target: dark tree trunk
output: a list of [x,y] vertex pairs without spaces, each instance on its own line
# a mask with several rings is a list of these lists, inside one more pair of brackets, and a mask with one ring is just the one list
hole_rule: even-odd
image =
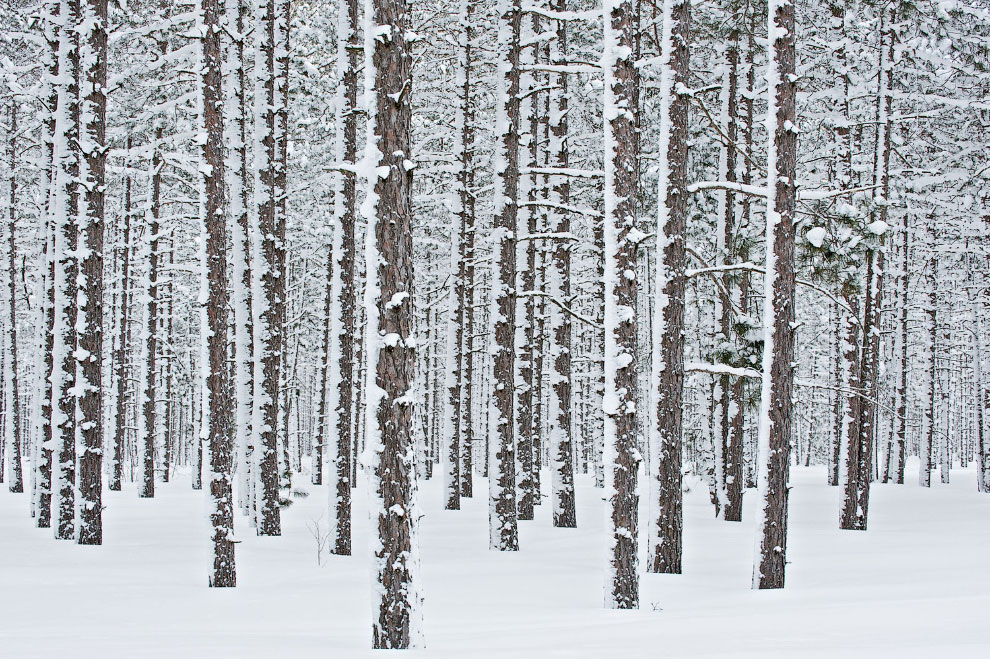
[[75,222],[79,206],[78,161],[70,146],[79,140],[79,52],[78,35],[74,28],[78,24],[80,8],[78,0],[63,0],[61,7],[65,25],[60,34],[59,70],[62,80],[59,95],[59,137],[62,147],[57,146],[58,169],[57,194],[61,199],[56,203],[55,224],[56,238],[55,313],[54,330],[56,334],[55,349],[62,363],[54,364],[58,377],[53,376],[53,403],[58,409],[58,422],[53,421],[57,435],[58,516],[55,536],[59,539],[73,539],[75,535],[76,436],[75,428],[76,399],[73,392],[74,386],[77,309],[77,294],[78,264],[76,257],[78,231]]
[[410,141],[412,65],[408,41],[409,17],[405,0],[374,0],[366,25],[388,27],[388,38],[376,39],[366,55],[375,77],[369,112],[372,118],[369,153],[378,169],[387,171],[389,175],[372,179],[370,193],[376,202],[374,215],[369,217],[368,240],[376,243],[367,251],[379,258],[368,262],[369,293],[368,300],[368,366],[376,388],[368,390],[369,418],[368,437],[375,447],[374,488],[378,509],[372,511],[372,524],[378,529],[375,550],[377,577],[373,642],[374,648],[405,648],[421,644],[421,614],[417,578],[418,550],[415,536],[419,512],[415,507],[415,462],[413,446],[412,401],[407,398],[414,381],[415,351],[411,341],[413,330],[412,158]]
[[490,548],[502,551],[518,551],[514,405],[516,272],[516,247],[515,232],[517,228],[519,171],[520,61],[521,0],[500,0],[497,19],[506,23],[500,30],[499,51],[506,53],[498,68],[496,132],[498,136],[498,158],[501,163],[497,172],[494,230],[495,236],[495,257],[498,267],[492,293],[494,336],[492,412],[497,419],[493,440],[490,479]]
[[[11,442],[8,463],[10,467],[8,491],[15,493],[23,493],[23,475],[21,449],[21,426],[18,369],[16,290],[17,254],[16,242],[17,198],[17,117],[16,104],[12,100],[9,111],[10,121],[10,130],[8,143],[9,185],[8,227],[9,285],[9,346],[10,392],[9,425]],[[0,463],[0,471],[4,467]]]
[[458,179],[462,241],[462,304],[464,324],[460,346],[463,357],[463,382],[461,406],[461,433],[460,496],[473,498],[473,378],[475,371],[473,349],[474,315],[475,202],[474,181],[474,125],[475,119],[472,93],[474,82],[472,76],[474,3],[470,0],[462,0],[460,13],[462,24],[459,36],[463,71],[460,104],[460,164]]
[[148,217],[147,234],[144,239],[149,242],[148,273],[148,293],[145,323],[146,336],[142,337],[145,342],[147,351],[143,386],[142,409],[137,412],[143,415],[142,458],[142,482],[138,497],[155,497],[156,432],[156,379],[158,315],[158,256],[161,172],[163,165],[159,146],[162,135],[162,129],[159,125],[155,130],[152,159],[151,208]]
[[606,55],[602,58],[605,77],[605,249],[605,388],[603,408],[605,415],[605,450],[611,459],[606,461],[606,491],[610,506],[611,537],[608,541],[610,583],[606,585],[606,608],[634,609],[639,607],[638,514],[639,497],[637,487],[640,453],[637,447],[636,401],[638,384],[636,303],[637,299],[636,265],[639,242],[636,212],[636,130],[634,118],[627,108],[633,107],[635,83],[633,0],[606,0],[604,7]]
[[651,466],[655,473],[657,514],[655,534],[650,549],[650,572],[679,574],[681,569],[683,511],[682,476],[682,406],[684,371],[683,356],[684,349],[685,241],[687,198],[684,192],[687,184],[688,121],[689,97],[676,92],[677,86],[689,84],[690,0],[672,0],[671,29],[672,50],[669,56],[669,65],[673,70],[673,88],[669,89],[669,134],[665,156],[669,171],[660,218],[663,240],[658,241],[657,292],[660,297],[656,308],[655,331],[660,334],[654,341],[654,378],[657,388],[657,426],[654,440],[657,459]]
[[[572,395],[571,361],[572,329],[571,316],[554,304],[551,308],[551,331],[550,352],[553,371],[550,382],[550,395],[548,421],[548,431],[551,468],[551,495],[553,507],[553,523],[555,527],[572,528],[577,526],[574,481],[574,448],[571,417]],[[568,121],[569,95],[567,73],[557,75],[555,88],[550,94],[555,105],[551,114],[549,152],[554,168],[565,169],[569,168]],[[553,245],[550,280],[550,295],[558,301],[567,304],[571,299],[571,258],[572,244],[565,240],[556,240]],[[567,176],[552,176],[551,202],[562,207],[551,210],[551,217],[555,219],[554,232],[565,235],[571,231],[571,215],[565,208],[570,202],[570,182]],[[556,41],[551,43],[552,64],[561,66],[567,63],[567,21],[557,21]],[[567,0],[556,0],[553,7],[556,12],[567,12]]]
[[256,192],[260,250],[259,263],[261,300],[256,300],[260,307],[256,313],[261,322],[256,328],[261,370],[255,374],[255,424],[258,437],[259,497],[258,534],[264,536],[281,536],[279,499],[278,446],[278,391],[280,379],[285,284],[282,272],[284,261],[283,226],[278,216],[278,171],[276,133],[276,63],[275,59],[279,0],[263,0],[257,7],[255,28],[259,41],[255,65],[259,94],[254,103],[261,106],[256,134],[258,143]]
[[201,0],[202,18],[205,29],[201,42],[203,58],[202,80],[203,122],[206,138],[201,150],[203,185],[205,189],[204,227],[205,233],[204,267],[207,273],[206,310],[206,325],[201,331],[208,334],[207,343],[208,364],[200,364],[207,371],[208,419],[208,434],[210,465],[209,487],[212,504],[210,515],[213,531],[213,568],[209,582],[211,587],[232,587],[236,585],[236,577],[233,535],[234,529],[232,420],[233,402],[231,398],[230,374],[227,363],[228,327],[227,225],[224,194],[224,139],[222,108],[222,69],[221,18],[218,0]]
[[795,301],[795,278],[794,267],[797,141],[795,106],[797,79],[795,72],[795,8],[791,2],[772,0],[769,4],[769,25],[772,42],[773,73],[767,75],[775,83],[769,91],[772,111],[767,122],[771,130],[773,163],[767,166],[774,192],[767,215],[767,282],[764,314],[765,334],[760,429],[761,477],[760,487],[763,500],[759,514],[760,552],[754,574],[754,588],[783,588],[785,575],[789,464],[789,449],[792,433],[792,407]]
[[130,276],[131,248],[132,178],[130,172],[131,162],[130,157],[131,139],[128,135],[125,160],[125,181],[122,238],[122,245],[120,253],[121,267],[121,285],[118,336],[115,359],[116,377],[116,406],[111,468],[108,487],[112,491],[122,490],[124,454],[127,426],[127,413],[130,370],[127,363],[130,345],[130,304],[132,300]]

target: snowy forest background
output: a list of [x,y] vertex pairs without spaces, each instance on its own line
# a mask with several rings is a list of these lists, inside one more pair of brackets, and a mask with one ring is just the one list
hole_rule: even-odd
[[[0,414],[3,430],[0,508],[0,611],[20,657],[82,642],[83,653],[138,647],[154,636],[132,609],[140,601],[173,618],[187,649],[251,652],[422,647],[448,654],[637,653],[666,642],[676,657],[702,651],[818,656],[871,643],[900,657],[987,647],[977,631],[989,583],[981,553],[990,539],[987,350],[990,258],[990,4],[985,0],[601,0],[256,0],[5,0],[0,18],[0,209],[3,213]],[[44,611],[65,594],[86,611]],[[239,588],[222,600],[205,586]],[[848,636],[807,630],[811,620]],[[262,618],[273,631],[250,642]]]

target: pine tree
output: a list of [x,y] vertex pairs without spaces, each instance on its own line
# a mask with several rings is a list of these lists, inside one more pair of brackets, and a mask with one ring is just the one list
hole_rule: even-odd
[[495,133],[498,137],[496,164],[495,212],[493,233],[497,271],[492,283],[490,312],[494,330],[493,366],[494,386],[489,412],[496,434],[491,441],[488,453],[491,472],[489,478],[490,501],[489,512],[490,549],[504,551],[518,551],[514,402],[516,274],[516,247],[515,232],[517,228],[519,179],[520,61],[520,39],[522,10],[520,0],[498,0],[498,52],[506,54],[498,63]]
[[369,227],[366,242],[367,284],[365,304],[367,315],[367,439],[371,455],[372,527],[379,530],[373,544],[376,580],[372,602],[377,612],[373,624],[373,647],[380,650],[422,646],[421,597],[418,580],[419,563],[417,533],[418,519],[412,425],[415,348],[413,333],[412,188],[413,165],[410,141],[412,66],[409,39],[409,15],[405,0],[367,0],[365,7],[365,90],[368,103],[368,136],[366,150],[369,200],[363,207]]
[[685,237],[687,208],[687,143],[689,97],[683,91],[688,85],[691,0],[665,0],[663,6],[663,51],[667,59],[661,71],[661,100],[660,171],[656,279],[657,302],[654,313],[652,380],[657,388],[655,419],[651,421],[651,467],[654,481],[653,504],[657,507],[652,521],[649,551],[651,573],[681,573],[683,513],[681,463],[683,422],[682,411],[684,364]]
[[757,520],[759,554],[754,563],[753,588],[780,588],[784,587],[788,503],[789,449],[791,438],[795,303],[794,252],[794,217],[796,201],[797,129],[795,110],[796,85],[795,64],[795,9],[792,3],[779,0],[769,0],[768,5],[768,30],[772,51],[767,76],[769,99],[767,121],[769,139],[767,169],[770,186],[767,211],[764,322],[764,344],[762,364],[762,385],[758,443],[760,476],[759,481],[760,499]]
[[105,202],[106,142],[107,24],[108,0],[86,0],[82,5],[80,20],[80,182],[83,192],[78,223],[84,245],[79,258],[80,294],[78,332],[76,379],[79,444],[79,530],[77,538],[80,544],[102,544],[103,387],[102,382],[103,304],[103,241]]
[[207,274],[207,289],[201,297],[206,301],[206,321],[201,328],[209,358],[199,366],[207,373],[207,388],[203,391],[210,401],[205,407],[208,413],[204,422],[208,423],[210,515],[213,531],[213,569],[209,582],[212,587],[232,587],[236,585],[233,532],[234,506],[232,487],[233,473],[231,435],[232,407],[229,371],[227,363],[228,333],[227,223],[224,194],[225,171],[223,153],[224,144],[222,71],[223,59],[221,44],[222,17],[218,0],[201,0],[199,29],[202,52],[202,125],[205,135],[201,148],[201,182],[205,195],[204,213],[201,223],[204,231],[200,265]]
[[635,311],[637,294],[636,255],[643,233],[637,228],[636,207],[635,119],[633,115],[635,75],[633,40],[633,0],[606,0],[603,5],[605,29],[603,68],[605,76],[604,92],[605,128],[604,142],[605,176],[604,234],[605,238],[605,360],[606,386],[603,402],[605,416],[606,498],[610,505],[609,578],[606,584],[606,608],[633,609],[639,607],[638,540],[638,505],[637,476],[641,458],[636,443],[637,336]]

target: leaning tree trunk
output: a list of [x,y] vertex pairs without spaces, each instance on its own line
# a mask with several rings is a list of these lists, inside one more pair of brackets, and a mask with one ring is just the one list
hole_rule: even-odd
[[209,398],[204,423],[208,424],[210,515],[213,531],[213,568],[209,581],[211,587],[232,587],[236,585],[234,546],[234,530],[232,419],[233,405],[227,361],[228,314],[227,239],[227,222],[224,205],[224,180],[225,174],[223,117],[221,112],[223,95],[222,82],[221,14],[218,0],[202,0],[202,127],[205,133],[205,140],[201,148],[201,176],[205,197],[204,214],[201,222],[204,229],[201,267],[208,273],[206,290],[201,292],[201,299],[206,301],[206,323],[200,328],[207,345],[208,361],[199,365],[207,374],[207,386],[203,394]]
[[657,298],[654,310],[652,380],[657,386],[654,417],[651,421],[650,464],[653,487],[649,553],[649,568],[652,573],[681,573],[683,501],[681,468],[684,329],[685,258],[688,116],[689,97],[677,89],[689,83],[690,0],[663,0],[663,48],[667,61],[661,71],[660,120],[666,130],[661,131],[659,143],[660,168],[657,252],[655,291]]
[[379,533],[372,533],[375,569],[373,639],[374,648],[409,648],[423,645],[417,530],[419,515],[416,494],[412,388],[416,362],[413,329],[412,159],[410,138],[412,66],[408,36],[409,16],[405,0],[365,0],[365,91],[368,102],[368,133],[366,156],[372,176],[368,185],[366,257],[368,278],[365,302],[367,314],[367,440],[372,458],[370,486],[372,525]]
[[605,202],[603,219],[605,243],[605,390],[603,400],[605,427],[606,499],[608,503],[608,561],[605,603],[607,608],[634,609],[639,607],[638,529],[639,525],[637,484],[640,456],[637,446],[636,401],[638,381],[636,304],[637,286],[635,275],[637,252],[642,235],[636,221],[636,188],[635,119],[629,110],[634,104],[635,64],[633,57],[633,0],[606,0],[603,5],[605,30],[603,59],[605,124],[604,144]]
[[759,554],[754,566],[753,588],[783,588],[785,575],[788,498],[789,453],[791,432],[794,345],[795,291],[794,265],[797,143],[795,104],[797,78],[795,74],[795,9],[793,4],[784,0],[769,0],[768,5],[768,29],[773,49],[767,74],[768,98],[767,128],[770,141],[768,149],[767,168],[770,191],[767,208],[763,370],[758,445],[760,464],[760,505],[757,518]]
[[498,137],[495,192],[494,249],[497,272],[492,282],[491,301],[491,315],[494,331],[493,367],[494,389],[488,413],[497,434],[490,441],[489,511],[490,549],[515,552],[518,548],[513,392],[515,367],[514,341],[515,315],[516,243],[515,236],[518,212],[520,92],[520,37],[522,10],[521,0],[498,0],[498,52],[506,54],[498,62],[495,133]]

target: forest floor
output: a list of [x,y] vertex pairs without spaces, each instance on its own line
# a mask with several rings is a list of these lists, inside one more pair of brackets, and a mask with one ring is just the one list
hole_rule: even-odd
[[[579,477],[578,529],[553,529],[548,501],[538,508],[536,521],[521,522],[520,553],[489,552],[486,497],[464,500],[461,512],[442,510],[439,478],[423,485],[419,498],[425,513],[420,532],[427,649],[412,656],[453,657],[617,657],[847,658],[856,657],[938,658],[990,656],[987,616],[990,611],[990,496],[977,494],[973,469],[953,470],[951,485],[916,486],[916,463],[906,486],[876,485],[872,491],[869,532],[838,531],[839,489],[826,486],[823,468],[793,468],[786,590],[751,591],[755,492],[746,493],[744,523],[715,521],[705,488],[696,487],[686,495],[683,575],[644,575],[639,611],[612,611],[603,609],[604,503],[588,477]],[[238,587],[224,590],[207,588],[210,549],[203,493],[190,491],[188,474],[179,474],[172,483],[160,485],[156,499],[138,499],[133,487],[106,495],[104,546],[84,547],[53,541],[50,530],[33,529],[25,497],[0,490],[0,657],[357,657],[370,655],[370,582],[364,489],[356,491],[354,557],[324,557],[318,565],[314,523],[325,529],[326,489],[310,486],[310,495],[283,511],[283,537],[259,539],[239,516]],[[485,494],[485,481],[477,478],[476,493]]]

